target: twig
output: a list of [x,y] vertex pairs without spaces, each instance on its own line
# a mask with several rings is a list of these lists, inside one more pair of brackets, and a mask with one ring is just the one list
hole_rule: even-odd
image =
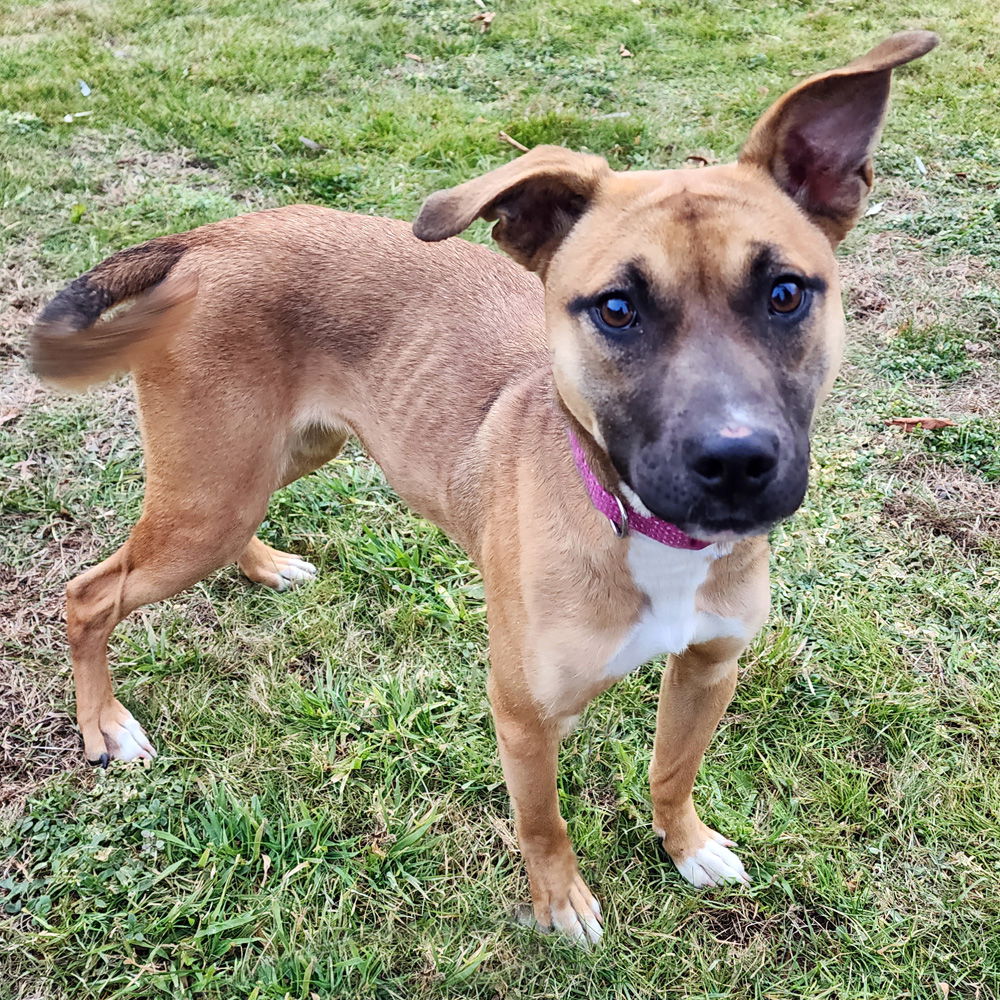
[[522,152],[528,152],[530,149],[503,131],[499,131],[497,136],[499,140],[512,146]]

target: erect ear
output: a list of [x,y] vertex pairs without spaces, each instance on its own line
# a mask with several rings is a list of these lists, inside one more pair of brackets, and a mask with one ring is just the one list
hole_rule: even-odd
[[911,31],[894,34],[863,56],[845,66],[811,78],[784,95],[758,121],[742,150],[738,162],[760,167],[770,173],[781,188],[792,197],[836,246],[853,226],[864,207],[872,182],[871,156],[878,139],[887,104],[892,69],[926,54],[938,44],[938,36],[928,31]]
[[543,145],[484,175],[454,187],[436,192],[427,198],[413,224],[413,232],[421,241],[439,241],[463,232],[477,217],[496,222],[491,235],[509,255],[530,270],[544,273],[549,260],[560,243],[587,208],[603,179],[611,174],[607,162],[599,156],[572,152],[560,147]]

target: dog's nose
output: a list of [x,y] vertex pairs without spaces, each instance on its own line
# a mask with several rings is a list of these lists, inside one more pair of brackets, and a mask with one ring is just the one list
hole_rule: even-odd
[[778,436],[771,432],[756,430],[736,436],[726,433],[714,433],[687,443],[687,464],[696,482],[706,491],[721,496],[753,496],[762,492],[775,476],[778,458]]

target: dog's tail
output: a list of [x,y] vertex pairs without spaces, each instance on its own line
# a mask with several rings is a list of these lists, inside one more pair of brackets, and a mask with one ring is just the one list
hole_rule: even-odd
[[[62,388],[80,390],[133,367],[140,356],[175,331],[190,312],[198,282],[191,276],[167,278],[175,264],[191,245],[191,234],[161,237],[116,253],[67,285],[41,312],[30,334],[30,361],[32,370],[46,381]],[[137,296],[142,296],[130,309],[101,321],[101,315],[113,306]]]

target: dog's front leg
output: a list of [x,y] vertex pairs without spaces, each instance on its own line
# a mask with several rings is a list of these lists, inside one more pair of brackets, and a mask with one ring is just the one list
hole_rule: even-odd
[[554,928],[585,947],[598,942],[602,934],[602,918],[600,905],[580,876],[574,851],[558,807],[556,775],[559,742],[564,730],[559,720],[545,720],[529,694],[502,678],[495,658],[490,677],[489,691],[503,771],[514,810],[518,839],[529,877],[535,920],[543,931]]
[[709,886],[728,881],[750,882],[742,862],[729,849],[734,843],[704,824],[697,815],[692,798],[694,781],[707,747],[734,693],[737,679],[737,657],[741,644],[728,639],[716,641],[687,649],[683,654],[670,657],[662,678],[657,719],[657,726],[650,777],[654,829],[683,877],[696,886]]

